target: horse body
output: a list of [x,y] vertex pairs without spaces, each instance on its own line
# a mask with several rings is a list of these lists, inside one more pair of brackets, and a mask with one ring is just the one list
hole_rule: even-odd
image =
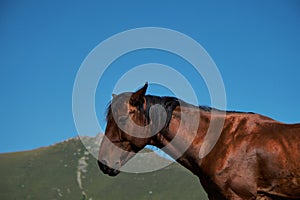
[[[140,138],[130,136],[117,127],[117,123],[109,117],[108,123],[105,135],[116,145],[128,151],[127,155],[112,156],[108,144],[103,140],[99,153],[99,165],[103,172],[112,175],[117,175],[116,171],[108,163],[121,158],[117,163],[124,163],[134,155],[129,152],[137,152],[148,144],[154,145],[161,148],[176,159],[182,165],[198,176],[203,187],[208,195],[209,199],[300,199],[300,124],[288,125],[258,114],[250,113],[215,111],[194,106],[171,99],[148,97],[144,95],[146,91],[145,87],[135,93],[131,94],[130,100],[125,103],[121,100],[123,106],[118,116],[122,116],[126,113],[136,112],[130,116],[138,125],[151,124],[151,118],[147,114],[147,108],[160,102],[168,112],[167,123],[163,129],[156,134],[148,137]],[[205,144],[205,137],[209,131],[209,124],[220,120],[223,119],[224,123],[216,144],[202,157],[199,153]],[[187,142],[191,144],[183,153],[180,144]],[[171,143],[175,136],[179,138],[180,143]],[[137,99],[138,96],[141,105],[132,102],[132,98]],[[187,118],[183,119],[182,113],[186,114]],[[192,124],[197,124],[197,129],[193,128]],[[121,145],[121,141],[128,143]]]
[[[300,124],[290,125],[277,122],[271,119],[257,114],[247,113],[227,113],[225,119],[224,127],[218,141],[210,153],[202,159],[199,159],[199,152],[206,132],[207,132],[209,121],[219,117],[218,115],[214,116],[209,112],[205,111],[201,111],[200,115],[199,128],[191,146],[177,161],[199,177],[202,185],[208,193],[210,199],[255,199],[257,195],[264,196],[274,196],[290,198],[300,198]],[[169,131],[164,136],[164,140],[160,139],[157,141],[164,141],[160,146],[166,146],[178,132],[180,117],[179,108],[175,108],[173,112],[169,127]],[[189,128],[188,126],[182,128],[186,133]],[[162,137],[159,133],[157,137]],[[167,153],[172,155],[172,151]]]

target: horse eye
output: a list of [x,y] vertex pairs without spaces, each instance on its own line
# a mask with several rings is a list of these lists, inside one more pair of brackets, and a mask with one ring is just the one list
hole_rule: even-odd
[[128,117],[129,116],[120,116],[118,119],[118,123],[122,124],[120,125],[125,125],[127,121]]
[[131,110],[133,111],[129,111],[129,115],[136,113],[135,112],[135,110]]

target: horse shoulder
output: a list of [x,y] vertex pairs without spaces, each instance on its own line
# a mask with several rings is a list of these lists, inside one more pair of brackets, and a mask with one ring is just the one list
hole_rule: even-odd
[[256,129],[256,124],[251,122],[250,117],[239,113],[233,113],[226,116],[223,130],[218,141],[210,153],[202,161],[202,168],[205,174],[205,180],[202,181],[204,185],[208,182],[213,182],[215,187],[222,194],[227,197],[236,193],[245,198],[254,196],[256,192],[256,188],[254,182],[255,172],[254,168],[255,164],[255,152],[249,143],[251,142],[251,130]]

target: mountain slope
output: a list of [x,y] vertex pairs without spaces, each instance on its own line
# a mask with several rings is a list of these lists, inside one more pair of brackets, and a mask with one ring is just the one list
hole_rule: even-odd
[[116,177],[109,177],[101,173],[99,170],[94,157],[88,153],[78,138],[74,138],[51,146],[29,151],[12,153],[0,154],[0,173],[1,177],[0,188],[0,200],[27,199],[80,199],[78,200],[89,199],[94,200],[103,199],[107,200],[112,199],[116,200],[137,199],[142,200],[157,199],[207,199],[205,192],[203,191],[197,178],[181,166],[175,163],[165,168],[155,172],[138,174],[122,173]]

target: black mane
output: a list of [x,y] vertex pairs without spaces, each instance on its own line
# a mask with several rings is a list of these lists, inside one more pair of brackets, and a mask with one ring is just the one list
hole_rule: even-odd
[[170,113],[166,113],[171,115],[176,106],[180,105],[183,106],[187,106],[197,108],[201,110],[201,111],[210,112],[215,111],[219,112],[232,113],[239,113],[252,114],[256,114],[252,112],[233,111],[230,111],[226,110],[226,111],[218,109],[208,106],[201,106],[203,105],[197,106],[193,105],[186,102],[182,100],[175,97],[171,97],[167,96],[162,97],[150,95],[146,95],[146,100],[147,102],[150,106],[158,103],[159,104],[163,106],[166,110],[167,111],[172,112]]
[[[175,108],[180,105],[183,106],[193,107],[196,109],[200,109],[201,111],[210,112],[215,111],[219,112],[232,113],[239,113],[252,114],[256,114],[252,112],[231,111],[227,111],[221,110],[207,106],[195,106],[175,97],[165,96],[161,97],[159,96],[147,95],[145,96],[146,100],[146,110],[140,110],[145,113],[148,120],[150,120],[149,111],[151,106],[157,104],[161,105],[165,109],[167,113],[167,117],[166,126],[167,127],[169,123],[172,116],[172,113]],[[112,114],[111,107],[112,101],[110,101],[107,107],[106,112],[106,120],[108,121],[110,118]],[[141,109],[143,109],[142,106]]]

